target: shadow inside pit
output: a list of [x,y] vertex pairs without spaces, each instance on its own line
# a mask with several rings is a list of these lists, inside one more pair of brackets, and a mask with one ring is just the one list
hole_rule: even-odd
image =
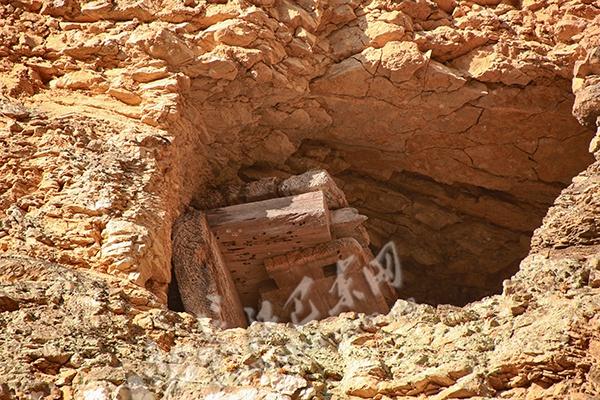
[[173,311],[179,312],[183,312],[185,311],[183,303],[181,297],[174,268],[172,268],[172,278],[168,288],[168,295],[167,299],[168,303],[168,308]]

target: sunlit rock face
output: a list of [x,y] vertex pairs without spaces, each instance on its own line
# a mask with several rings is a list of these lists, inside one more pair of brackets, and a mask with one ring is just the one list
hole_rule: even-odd
[[[551,398],[597,398],[598,321],[597,226],[597,165],[587,151],[598,154],[600,140],[594,135],[599,114],[599,8],[591,1],[300,1],[110,1],[102,2],[26,0],[0,4],[0,321],[8,335],[0,344],[0,398],[103,398],[137,396],[184,398],[241,396],[295,398],[400,396]],[[398,296],[430,305],[399,301],[387,316],[344,315],[304,326],[256,324],[245,330],[223,331],[204,320],[166,310],[167,290],[171,277],[173,223],[188,206],[208,210],[228,201],[221,189],[271,177],[285,178],[316,168],[328,170],[354,207],[369,218],[366,223],[373,252],[394,239],[403,264],[404,282]],[[462,308],[437,303],[460,305],[503,291]]]

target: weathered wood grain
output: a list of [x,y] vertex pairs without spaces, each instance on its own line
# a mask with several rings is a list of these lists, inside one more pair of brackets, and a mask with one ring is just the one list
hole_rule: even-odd
[[208,317],[222,321],[228,327],[246,327],[246,319],[237,291],[230,273],[225,264],[216,241],[207,224],[205,217],[201,211],[191,210],[184,214],[175,222],[173,230],[173,249],[172,262],[177,281],[182,302],[186,311],[201,317]]
[[270,278],[264,267],[264,260],[293,251],[314,246],[331,240],[330,217],[323,192],[317,191],[298,195],[231,206],[208,211],[207,216],[208,224],[218,243],[226,265],[230,271],[243,304],[257,304],[259,299],[258,287],[269,283]]

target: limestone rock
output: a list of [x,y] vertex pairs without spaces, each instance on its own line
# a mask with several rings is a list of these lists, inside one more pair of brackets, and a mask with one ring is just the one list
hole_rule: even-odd
[[[589,146],[598,126],[600,12],[594,1],[564,0],[482,1],[361,1],[357,0],[139,1],[24,0],[0,3],[0,326],[0,398],[211,398],[327,398],[353,395],[379,398],[474,397],[527,399],[598,398],[598,314],[599,174],[597,139]],[[222,330],[211,320],[165,309],[175,247],[171,236],[177,220],[191,203],[221,207],[322,190],[331,210],[353,207],[368,218],[364,232],[352,232],[353,247],[379,249],[394,240],[402,266],[401,298],[387,316],[349,312],[303,325],[256,323],[245,329]],[[206,243],[206,237],[192,237],[185,241]]]
[[315,191],[321,191],[324,193],[328,206],[332,209],[342,208],[348,206],[344,193],[340,191],[330,175],[325,171],[309,171],[301,175],[290,177],[282,182],[279,186],[279,192],[283,195],[290,195]]

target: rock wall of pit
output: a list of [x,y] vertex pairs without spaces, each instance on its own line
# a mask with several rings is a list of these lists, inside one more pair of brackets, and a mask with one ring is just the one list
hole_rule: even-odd
[[367,214],[375,248],[394,238],[400,246],[408,280],[404,295],[421,301],[463,303],[500,290],[500,281],[515,272],[519,260],[527,253],[529,237],[562,187],[591,161],[586,148],[593,134],[571,117],[573,66],[583,57],[597,25],[598,11],[593,2],[565,1],[528,2],[382,1],[231,1],[226,3],[158,1],[55,2],[34,0],[5,3],[0,9],[4,22],[0,47],[3,139],[0,170],[0,248],[10,254],[23,254],[125,276],[163,297],[170,278],[171,225],[185,204],[206,204],[206,188],[268,175],[298,173],[317,166],[331,171],[360,211]]

